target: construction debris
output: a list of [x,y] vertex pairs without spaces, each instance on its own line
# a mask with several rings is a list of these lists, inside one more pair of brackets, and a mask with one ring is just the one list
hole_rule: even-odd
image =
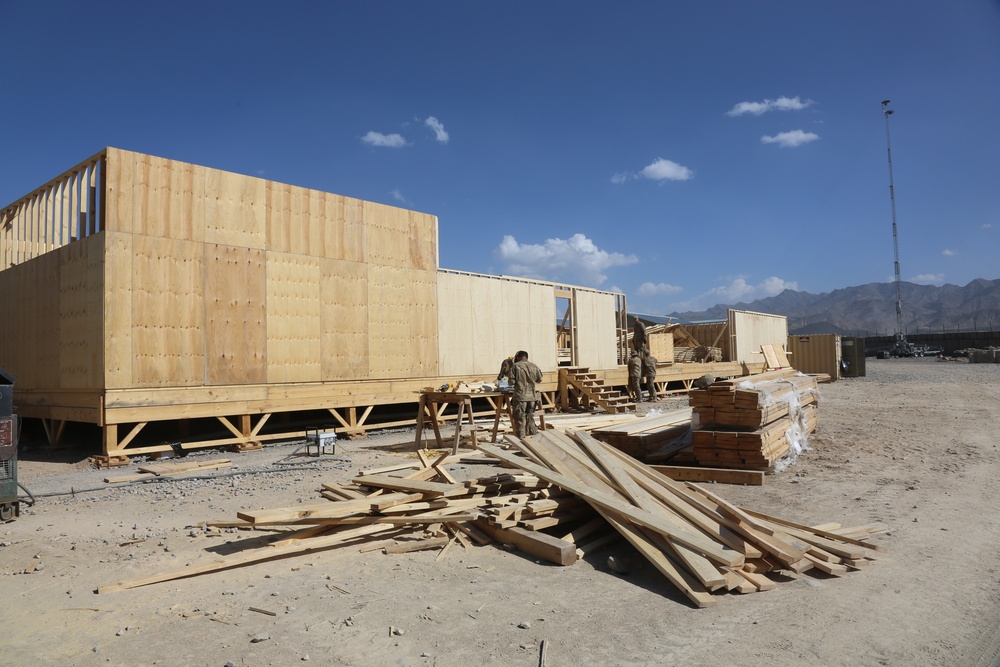
[[220,558],[168,572],[99,587],[99,594],[330,549],[347,547],[396,554],[435,548],[438,561],[457,543],[463,548],[502,543],[544,560],[566,566],[622,535],[699,608],[714,605],[713,592],[733,591],[742,593],[769,590],[777,585],[765,573],[797,574],[814,568],[837,576],[869,564],[873,553],[884,549],[861,541],[881,526],[841,529],[838,523],[812,528],[736,507],[695,484],[678,482],[580,430],[567,433],[548,430],[522,440],[508,436],[509,450],[493,445],[481,445],[480,462],[499,461],[517,470],[458,483],[443,473],[445,463],[470,457],[445,453],[433,461],[421,456],[419,469],[402,478],[375,471],[356,476],[350,484],[324,484],[325,501],[289,507],[238,512],[238,521],[217,524],[254,530],[276,530],[276,537],[266,546],[254,546]]

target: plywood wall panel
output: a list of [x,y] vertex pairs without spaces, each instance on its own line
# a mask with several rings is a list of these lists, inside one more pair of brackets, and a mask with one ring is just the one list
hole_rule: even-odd
[[522,349],[529,353],[529,358],[546,371],[557,368],[555,336],[555,298],[553,288],[549,285],[505,280],[487,276],[440,272],[438,276],[439,330],[439,354],[441,375],[474,375],[488,380],[494,378],[503,359]]
[[206,383],[210,385],[245,384],[257,384],[266,382],[265,362],[266,356],[266,286],[265,253],[260,250],[210,244],[206,247],[205,268],[205,307]]
[[575,290],[577,320],[575,324],[575,333],[577,340],[578,365],[599,369],[614,368],[618,366],[615,314],[615,298],[613,294],[593,292],[582,290]]
[[368,273],[369,350],[371,378],[405,378],[432,375],[437,372],[438,362],[436,272],[370,264]]
[[428,270],[437,270],[437,217],[366,201],[362,203],[367,242],[368,262]]
[[205,242],[266,250],[267,181],[233,173],[198,167],[205,172]]
[[133,305],[132,292],[133,276],[132,269],[134,236],[129,233],[107,231],[105,235],[104,290],[104,356],[105,360],[104,379],[105,387],[109,389],[123,389],[133,387]]
[[[132,232],[134,178],[135,162],[138,154],[113,148],[107,148],[107,176],[105,205],[106,209],[106,229],[115,232]],[[82,209],[78,200],[74,208],[78,211]],[[77,183],[77,197],[79,192]]]
[[103,314],[105,235],[98,234],[60,248],[58,252],[60,265],[59,276],[59,313],[56,324],[59,330],[59,386],[63,388],[84,389],[99,389],[103,387],[104,367]]
[[369,356],[368,267],[364,263],[334,259],[323,259],[322,264],[321,345],[322,379],[326,381],[359,379],[370,377]]
[[322,192],[323,241],[324,245],[323,257],[359,262],[366,262],[366,237],[364,225],[362,200]]
[[204,244],[180,240],[135,236],[133,242],[132,303],[133,327],[133,387],[188,386],[203,384],[205,380],[203,256]]
[[321,381],[321,297],[322,271],[319,259],[286,253],[267,252],[266,261],[267,341],[267,383]]
[[772,344],[780,347],[787,344],[788,337],[787,320],[786,316],[731,309],[728,312],[729,329],[727,333],[731,336],[734,358],[729,360],[750,363],[757,363],[766,362],[760,348],[762,344]]
[[473,332],[474,328],[475,314],[473,303],[473,285],[471,276],[446,273],[439,273],[437,295],[439,314],[439,342],[440,374],[444,376],[459,375],[474,367],[478,341]]

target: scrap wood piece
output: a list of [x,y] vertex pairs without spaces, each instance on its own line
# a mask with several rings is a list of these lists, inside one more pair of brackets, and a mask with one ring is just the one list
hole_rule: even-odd
[[137,471],[153,474],[157,476],[179,474],[199,470],[208,469],[212,469],[231,466],[231,459],[213,459],[215,460],[198,461],[194,460],[178,462],[171,462],[156,464],[142,465],[137,467]]
[[389,555],[407,553],[415,551],[434,549],[447,545],[451,538],[447,537],[434,537],[424,539],[410,540],[402,542],[398,541],[393,545],[389,545],[384,548],[385,554]]
[[534,556],[559,565],[571,565],[577,561],[577,550],[576,545],[545,533],[527,530],[519,527],[499,528],[482,519],[474,521],[475,527],[496,541],[514,546],[524,552]]

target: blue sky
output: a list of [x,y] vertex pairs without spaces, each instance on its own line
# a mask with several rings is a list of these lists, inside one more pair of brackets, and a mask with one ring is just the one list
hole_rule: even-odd
[[6,205],[108,145],[437,214],[441,267],[531,277],[623,291],[632,311],[658,314],[762,298],[790,288],[816,293],[893,278],[893,254],[883,99],[892,99],[890,129],[903,280],[938,285],[1000,276],[1000,2],[994,1],[654,2],[63,2],[0,0],[5,45],[0,60],[0,205]]

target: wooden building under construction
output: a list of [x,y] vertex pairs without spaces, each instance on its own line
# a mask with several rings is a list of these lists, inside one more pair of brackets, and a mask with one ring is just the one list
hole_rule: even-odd
[[494,378],[501,359],[519,349],[529,350],[552,386],[558,362],[557,312],[565,312],[569,363],[597,368],[617,367],[624,342],[624,295],[544,282],[439,270],[436,216],[109,147],[0,211],[0,365],[16,377],[15,400],[22,417],[42,419],[53,441],[68,420],[103,426],[105,454],[144,453],[152,448],[135,446],[148,422],[209,418],[225,426],[225,443],[266,440],[270,415],[323,409],[341,430],[362,430],[374,406],[415,402],[419,389],[453,379]]
[[[559,366],[587,367],[614,384],[625,385],[626,307],[624,294],[554,283],[439,269],[436,216],[109,147],[0,211],[0,366],[16,378],[15,403],[22,417],[41,419],[51,442],[58,441],[67,422],[90,423],[103,429],[103,451],[108,460],[172,448],[148,434],[148,424],[210,422],[219,433],[184,446],[252,445],[302,432],[300,415],[321,416],[341,432],[361,432],[375,423],[379,407],[416,403],[420,390],[450,381],[494,378],[501,359],[525,348],[546,374],[541,388],[550,406],[561,399]],[[747,367],[733,364],[717,369],[719,376],[743,375]],[[700,368],[663,376],[691,379],[706,372]],[[378,426],[404,423],[380,418]]]

